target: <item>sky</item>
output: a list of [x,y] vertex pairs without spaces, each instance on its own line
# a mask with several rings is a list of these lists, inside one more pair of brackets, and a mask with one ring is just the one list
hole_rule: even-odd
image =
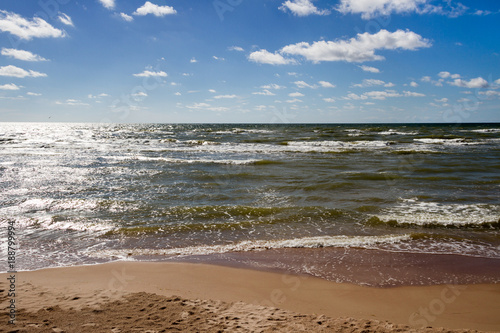
[[430,123],[500,122],[500,1],[494,0],[198,0],[36,0],[14,1],[0,0],[0,121],[127,123]]

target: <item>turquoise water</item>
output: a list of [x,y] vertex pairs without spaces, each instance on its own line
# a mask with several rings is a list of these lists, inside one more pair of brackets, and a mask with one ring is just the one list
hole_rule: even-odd
[[[158,260],[224,253],[251,252],[293,248],[357,248],[409,253],[454,254],[479,258],[500,258],[500,124],[457,124],[281,125],[176,125],[172,124],[137,125],[0,123],[0,220],[5,229],[1,236],[5,241],[8,221],[13,221],[18,231],[18,270],[93,263],[119,259],[136,260]],[[2,248],[2,261],[6,256],[6,249]]]

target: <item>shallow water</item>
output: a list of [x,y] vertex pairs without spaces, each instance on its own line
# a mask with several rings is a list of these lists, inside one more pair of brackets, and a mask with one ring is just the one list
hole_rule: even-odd
[[[474,124],[452,125],[433,124],[307,125],[135,125],[0,123],[0,221],[5,228],[1,235],[3,245],[7,235],[7,222],[15,222],[19,250],[16,255],[18,269],[29,270],[38,268],[93,263],[119,259],[164,260],[227,253],[258,252],[291,248],[357,248],[403,253],[454,254],[475,258],[500,258],[500,124]],[[8,249],[4,246],[0,255],[5,259]]]

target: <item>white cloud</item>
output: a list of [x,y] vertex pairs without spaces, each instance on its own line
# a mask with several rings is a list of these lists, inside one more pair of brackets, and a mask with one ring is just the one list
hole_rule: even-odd
[[430,76],[425,76],[421,78],[421,81],[424,82],[431,82],[431,80],[432,80]]
[[276,53],[272,53],[268,51],[263,49],[258,51],[253,52],[248,56],[249,60],[258,63],[275,65],[279,65],[294,64],[295,60],[291,59],[287,59],[285,58],[281,55]]
[[144,71],[144,72],[137,74],[133,74],[133,76],[138,77],[167,77],[168,75],[168,74],[162,71],[156,72],[151,71],[147,70]]
[[136,97],[146,97],[149,95],[145,92],[140,91],[140,92],[132,94],[131,96]]
[[336,101],[334,98],[333,98],[325,98],[323,99],[325,102],[332,103]]
[[41,93],[27,92],[26,95],[33,96],[41,96],[42,94]]
[[487,10],[476,10],[474,13],[474,15],[483,16],[489,15],[493,13],[492,12]]
[[448,98],[443,98],[439,99],[435,99],[433,100],[439,103],[446,103],[448,102]]
[[403,91],[403,93],[400,93],[394,90],[386,90],[384,91],[372,91],[361,94],[363,95],[359,95],[352,93],[348,94],[344,99],[349,100],[365,100],[369,98],[374,99],[381,100],[385,100],[386,98],[399,97],[423,97],[426,95],[419,93],[407,91]]
[[380,73],[380,70],[377,68],[364,65],[360,65],[362,66],[358,66],[364,71],[374,73]]
[[150,2],[151,1],[146,1],[144,5],[137,9],[133,14],[134,15],[138,15],[142,16],[150,14],[152,14],[158,17],[162,17],[166,15],[170,15],[178,13],[177,12],[173,7],[169,6],[159,6]]
[[419,86],[417,82],[413,81],[410,83],[411,88],[412,87],[418,87]]
[[480,95],[484,95],[488,97],[490,97],[499,96],[500,98],[500,91],[488,90],[487,91],[483,91],[479,92]]
[[190,63],[196,63],[199,61],[195,60],[197,59],[193,57],[193,58],[190,59]]
[[99,1],[105,8],[110,9],[110,10],[115,8],[115,0],[99,0]]
[[377,16],[388,16],[392,13],[396,13],[398,14],[415,12],[419,14],[434,14],[445,15],[451,17],[456,17],[464,14],[468,8],[460,3],[452,4],[451,1],[446,1],[445,7],[438,5],[438,6],[429,4],[429,0],[354,0],[342,0],[336,9],[343,14],[351,13],[352,14],[361,14],[362,19],[370,19]]
[[211,93],[216,93],[216,90],[212,89],[207,90]]
[[295,98],[294,99],[288,100],[285,101],[288,103],[295,103],[302,102],[302,100]]
[[233,99],[238,97],[239,96],[232,94],[234,95],[219,95],[212,97],[215,99]]
[[221,61],[225,61],[225,58],[214,56],[213,55],[213,59]]
[[21,78],[28,77],[45,77],[48,76],[44,73],[42,73],[30,70],[28,71],[18,67],[10,65],[6,66],[0,67],[0,76],[4,76]]
[[318,83],[324,88],[334,88],[337,87],[333,84],[329,82],[325,81],[319,81]]
[[179,92],[174,93],[175,96],[179,96],[183,95]]
[[267,85],[264,85],[259,88],[266,89],[273,89],[277,90],[286,88],[285,86],[281,86],[277,84],[271,84]]
[[463,80],[458,78],[451,82],[447,82],[451,85],[459,87],[464,87],[472,89],[477,88],[485,88],[489,86],[488,82],[484,79],[482,77],[479,77],[472,79],[469,81]]
[[69,26],[73,26],[74,28],[74,24],[71,18],[71,17],[64,13],[60,13],[58,17],[57,18],[60,22],[64,24]]
[[438,76],[443,79],[450,78],[456,79],[461,77],[460,76],[459,74],[452,74],[449,72],[443,71],[439,73],[438,72]]
[[235,51],[244,52],[244,49],[242,47],[236,46],[232,46],[227,49],[230,51]]
[[353,87],[357,87],[361,88],[368,87],[377,86],[392,87],[395,85],[391,82],[387,83],[381,80],[373,79],[364,79],[362,83],[360,84],[354,84]]
[[315,89],[318,87],[315,85],[310,85],[307,83],[303,81],[296,81],[295,80],[294,85],[295,83],[298,88],[308,88]]
[[194,103],[194,104],[185,107],[189,109],[206,110],[220,112],[228,111],[230,109],[226,107],[221,107],[211,106],[210,104],[206,103]]
[[128,22],[129,22],[133,21],[133,17],[124,13],[120,13],[119,16],[124,20]]
[[395,91],[393,90],[387,90],[385,91],[373,91],[364,93],[364,95],[373,99],[384,100],[389,97],[400,97],[401,95]]
[[424,4],[427,0],[379,0],[375,1],[363,0],[342,0],[337,8],[338,11],[345,14],[349,13],[354,14],[361,14],[363,19],[369,19],[375,16],[381,15],[386,16],[391,14],[392,12],[397,13],[402,13],[416,11],[419,4]]
[[260,92],[254,92],[251,94],[257,95],[272,96],[276,95],[270,91],[266,89],[264,91]]
[[20,88],[20,87],[14,84],[3,84],[5,85],[0,85],[0,90],[19,90]]
[[344,99],[351,100],[363,100],[368,98],[367,96],[363,95],[358,95],[354,93],[350,93],[345,97],[344,98]]
[[46,38],[50,37],[57,38],[65,37],[66,35],[64,31],[55,28],[44,20],[38,17],[35,17],[31,20],[26,19],[15,13],[9,12],[4,10],[0,10],[0,31],[8,32],[22,39],[29,40],[35,37],[38,38]]
[[292,97],[302,97],[305,95],[299,92],[292,92],[294,93],[290,93],[289,96]]
[[383,29],[374,34],[364,33],[348,40],[330,41],[318,41],[311,44],[304,42],[288,45],[282,48],[280,52],[286,54],[302,56],[308,60],[317,63],[323,61],[336,61],[359,62],[379,60],[386,59],[382,56],[376,55],[374,51],[381,50],[393,50],[397,49],[412,50],[432,46],[430,41],[413,32],[409,31],[398,30],[392,33]]
[[496,79],[498,80],[494,81],[494,83],[500,85],[500,79]]
[[285,12],[288,10],[292,13],[297,16],[320,15],[326,15],[330,14],[330,10],[320,10],[316,7],[314,5],[311,0],[287,0],[278,8]]
[[2,55],[14,58],[18,60],[29,61],[46,61],[48,60],[38,55],[32,53],[28,51],[15,49],[2,48],[1,53]]
[[87,97],[90,99],[97,99],[105,97],[109,97],[109,95],[105,93],[100,93],[102,94],[96,95],[89,94]]
[[89,104],[87,103],[85,103],[79,100],[71,99],[67,99],[67,100],[63,102],[59,101],[57,101],[54,103],[58,105],[75,106],[89,106]]

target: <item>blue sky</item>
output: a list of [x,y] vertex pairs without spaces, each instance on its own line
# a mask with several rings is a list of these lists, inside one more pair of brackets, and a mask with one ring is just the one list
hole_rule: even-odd
[[127,122],[243,122],[266,123],[309,122],[333,123],[381,122],[500,122],[500,2],[495,0],[332,0],[220,0],[198,1],[172,0],[87,0],[41,0],[37,1],[0,1],[0,121]]

